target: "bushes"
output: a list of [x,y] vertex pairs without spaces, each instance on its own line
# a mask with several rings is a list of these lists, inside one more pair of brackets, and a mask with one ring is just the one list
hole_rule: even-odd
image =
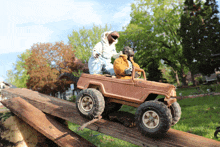
[[198,82],[199,85],[203,84],[202,76],[199,76],[194,79]]
[[68,101],[73,102],[77,101],[76,100],[76,95],[74,95],[70,97]]

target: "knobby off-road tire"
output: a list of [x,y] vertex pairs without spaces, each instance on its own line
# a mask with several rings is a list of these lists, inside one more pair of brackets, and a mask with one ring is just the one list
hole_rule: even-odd
[[218,139],[219,137],[220,139],[220,127],[217,127],[215,132],[214,133],[214,137]]
[[[171,112],[172,117],[172,121],[171,126],[175,125],[180,119],[181,117],[181,108],[178,102],[174,102],[169,108]],[[164,98],[161,98],[159,99],[156,100],[164,103]]]
[[136,111],[135,116],[136,123],[138,127],[142,134],[148,136],[155,137],[163,135],[168,131],[171,126],[172,118],[172,116],[169,109],[168,108],[163,102],[155,101],[147,101],[139,106]]
[[171,126],[175,125],[180,119],[181,117],[181,108],[178,102],[174,102],[170,107],[170,109],[172,117],[172,121]]
[[92,88],[88,88],[81,91],[80,92],[77,96],[76,99],[76,105],[77,109],[80,113],[83,116],[87,118],[92,119],[96,117],[97,117],[102,114],[104,110],[105,104],[104,98],[101,92],[97,90]]

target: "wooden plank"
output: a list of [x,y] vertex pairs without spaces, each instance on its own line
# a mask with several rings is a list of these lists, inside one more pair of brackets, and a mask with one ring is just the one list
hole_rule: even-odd
[[20,118],[31,126],[39,132],[53,141],[57,144],[62,147],[80,147],[82,146],[87,147],[96,146],[94,145],[77,134],[73,132],[66,127],[55,120],[50,116],[45,114],[41,111],[23,99],[19,97],[2,101],[3,105],[10,109],[10,110]]
[[[200,136],[184,132],[172,129],[169,130],[167,134],[164,138],[151,138],[143,136],[136,128],[128,128],[118,123],[113,122],[101,119],[101,120],[90,125],[87,128],[118,138],[140,146],[176,146],[199,147],[208,147],[206,146],[218,147],[220,146],[220,142],[210,139],[205,138]],[[77,124],[82,125],[88,121],[88,120],[80,116],[76,108],[75,104],[67,101],[35,92],[27,89],[22,89],[16,88],[18,89],[11,89],[3,90],[3,96],[6,96],[7,98],[11,98],[20,96],[21,97],[42,111]]]

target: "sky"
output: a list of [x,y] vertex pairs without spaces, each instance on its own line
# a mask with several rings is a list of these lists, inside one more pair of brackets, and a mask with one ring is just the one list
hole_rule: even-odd
[[[10,0],[1,2],[0,9],[0,82],[6,79],[6,71],[14,68],[13,64],[18,60],[17,56],[26,51],[26,49],[30,49],[33,44],[41,42],[42,43],[48,43],[46,42],[54,43],[58,41],[63,41],[66,45],[68,42],[68,35],[72,35],[71,34],[73,30],[77,31],[84,27],[88,29],[92,28],[93,24],[103,26],[107,24],[112,26],[112,31],[121,31],[123,26],[128,25],[130,21],[131,3],[135,2],[135,0],[113,0],[109,1],[97,0],[18,0]],[[218,7],[220,4],[220,0],[217,1]]]
[[72,35],[71,34],[73,30],[79,31],[78,30],[84,27],[88,29],[92,28],[93,24],[98,25],[105,26],[106,24],[112,26],[112,31],[121,31],[123,26],[129,24],[130,20],[131,3],[135,0],[113,0],[109,1],[97,0],[18,0],[9,0],[1,2],[0,9],[0,81],[6,80],[6,74],[7,70],[13,69],[13,64],[18,60],[17,56],[26,51],[26,49],[30,49],[33,44],[38,42],[44,43],[49,42],[54,43],[58,41],[63,41],[66,45],[68,42],[68,35]]

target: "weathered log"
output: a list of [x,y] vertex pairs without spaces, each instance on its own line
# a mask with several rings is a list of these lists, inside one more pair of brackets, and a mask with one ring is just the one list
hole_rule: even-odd
[[[178,146],[197,147],[210,146],[214,147],[220,146],[220,142],[210,139],[196,135],[176,130],[170,129],[167,133],[167,135],[162,138],[151,138],[143,136],[137,129],[137,127],[132,128],[128,128],[118,123],[113,122],[106,120],[102,119],[86,127],[87,128],[118,138],[140,146]],[[17,97],[21,97],[42,111],[77,124],[82,125],[90,120],[84,119],[86,118],[81,117],[76,108],[75,104],[67,101],[35,92],[27,89],[22,89],[16,88],[18,89],[7,89],[2,91],[3,95],[9,98]]]
[[20,118],[31,126],[39,132],[56,143],[57,144],[62,147],[83,147],[81,146],[87,147],[96,146],[91,143],[77,134],[73,132],[66,127],[55,120],[50,116],[45,114],[41,111],[23,99],[19,97],[2,101],[2,104],[8,108],[15,114]]

